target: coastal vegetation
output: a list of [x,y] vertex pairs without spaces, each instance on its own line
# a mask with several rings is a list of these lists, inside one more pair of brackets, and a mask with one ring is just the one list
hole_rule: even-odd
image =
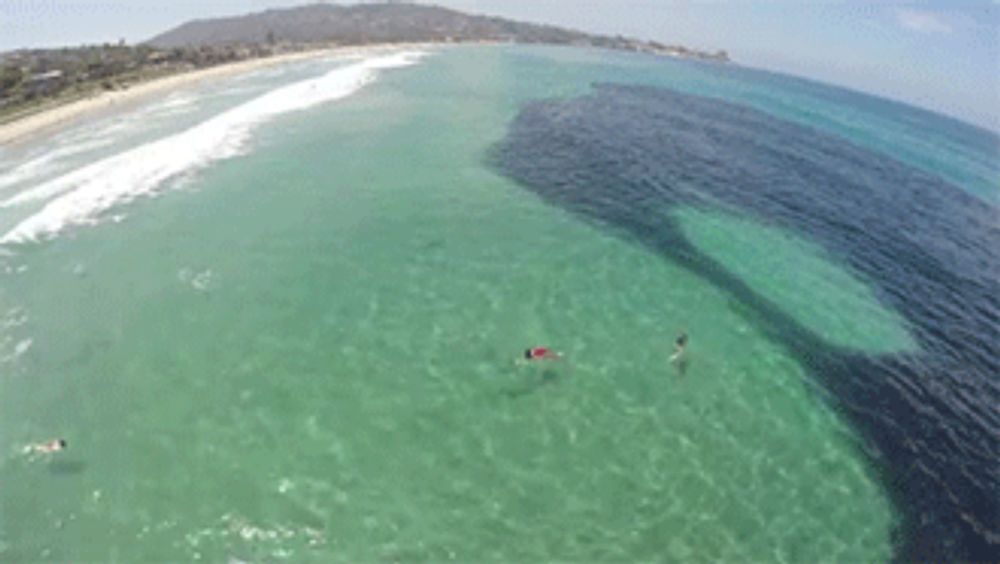
[[207,45],[161,48],[146,44],[134,46],[122,42],[115,44],[93,45],[74,48],[22,50],[4,54],[0,60],[0,123],[11,121],[46,108],[106,91],[126,89],[139,82],[187,71],[239,61],[308,49],[317,45],[280,43],[213,46]]
[[135,83],[176,73],[233,62],[322,47],[415,42],[507,42],[585,46],[727,62],[726,51],[710,53],[673,45],[618,36],[596,35],[552,26],[523,23],[496,17],[471,15],[435,6],[400,3],[343,6],[320,4],[262,12],[245,16],[188,22],[138,45],[110,44],[50,49],[27,49],[0,54],[0,123],[8,122],[49,107],[109,90],[124,89]]

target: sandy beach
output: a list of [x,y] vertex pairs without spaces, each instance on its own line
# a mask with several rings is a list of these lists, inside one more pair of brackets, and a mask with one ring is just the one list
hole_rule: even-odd
[[332,55],[345,55],[365,53],[405,47],[409,45],[394,44],[386,45],[331,47],[278,55],[264,58],[242,61],[181,73],[134,84],[126,89],[101,92],[84,99],[56,106],[8,123],[0,125],[0,145],[9,144],[65,126],[80,118],[152,95],[166,92],[176,88],[208,80],[244,73],[263,68],[306,59]]

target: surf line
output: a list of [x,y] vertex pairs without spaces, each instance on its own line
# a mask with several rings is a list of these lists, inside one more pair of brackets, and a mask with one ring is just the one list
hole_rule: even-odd
[[224,112],[184,131],[123,152],[88,165],[38,186],[19,193],[0,203],[0,208],[8,208],[33,202],[49,200],[41,210],[22,221],[0,238],[0,246],[33,242],[53,237],[68,226],[96,223],[99,214],[114,206],[126,203],[140,196],[154,194],[167,180],[202,169],[213,162],[243,154],[247,151],[251,134],[256,127],[282,114],[305,109],[349,96],[374,80],[380,70],[414,65],[428,53],[421,51],[403,51],[374,57],[331,70],[322,76],[296,82],[276,89]]

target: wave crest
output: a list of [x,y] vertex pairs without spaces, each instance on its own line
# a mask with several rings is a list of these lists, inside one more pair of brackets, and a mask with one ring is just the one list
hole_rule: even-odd
[[335,69],[319,77],[301,81],[278,88],[181,132],[98,161],[16,195],[0,203],[0,207],[6,208],[54,198],[38,212],[19,223],[0,239],[0,245],[31,242],[53,237],[68,226],[96,223],[99,214],[114,206],[129,202],[139,196],[153,194],[169,179],[204,168],[213,162],[245,153],[253,129],[276,116],[349,96],[376,78],[378,70],[413,65],[426,54],[418,51],[405,51],[371,58]]

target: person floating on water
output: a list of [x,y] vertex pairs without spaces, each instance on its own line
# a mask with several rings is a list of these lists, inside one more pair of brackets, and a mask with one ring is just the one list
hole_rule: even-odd
[[538,360],[558,360],[562,358],[562,353],[557,352],[549,348],[540,346],[538,346],[524,350],[524,359],[529,361]]
[[42,443],[35,444],[25,447],[25,452],[29,453],[48,454],[52,454],[63,450],[67,448],[68,444],[66,440],[61,438],[59,439],[55,439]]
[[674,344],[675,348],[675,353],[669,358],[670,362],[675,362],[682,361],[684,356],[688,339],[688,335],[682,331],[675,340]]

